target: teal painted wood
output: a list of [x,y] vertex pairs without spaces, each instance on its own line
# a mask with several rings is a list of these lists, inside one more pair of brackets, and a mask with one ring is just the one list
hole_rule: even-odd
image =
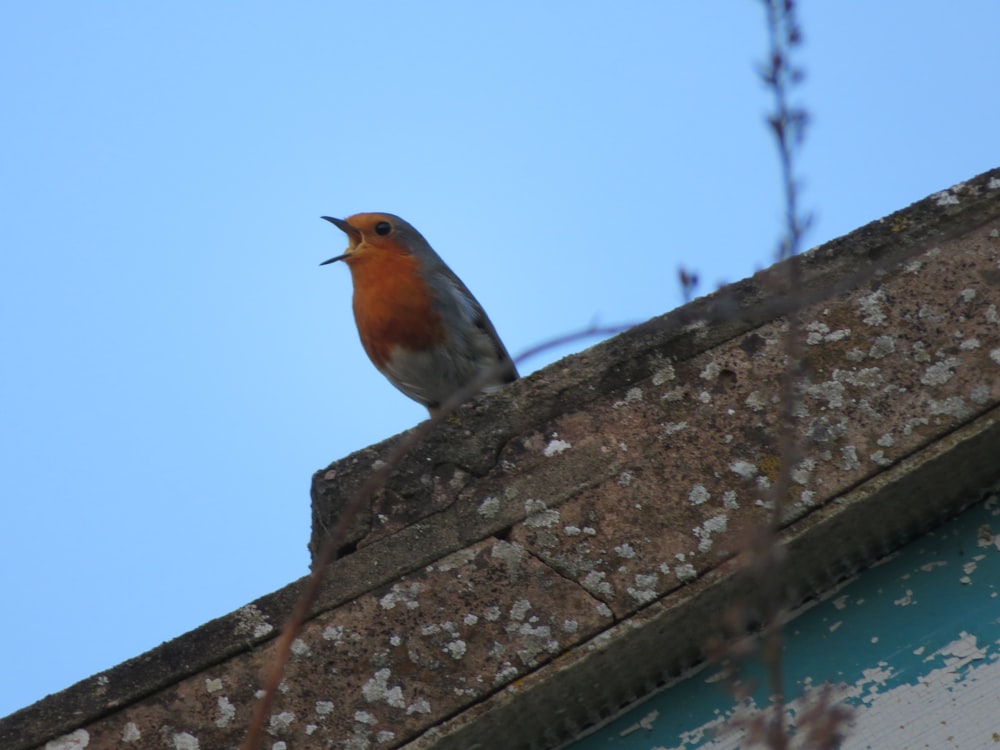
[[[896,552],[797,617],[785,627],[784,671],[790,718],[802,712],[802,692],[828,682],[834,685],[838,700],[854,708],[843,749],[950,748],[1000,748],[1000,500],[995,496]],[[767,703],[767,692],[760,688],[746,704],[737,707],[716,667],[710,667],[642,702],[605,727],[566,746],[575,750],[689,750],[696,747],[716,750],[749,747],[730,720]],[[758,663],[749,673],[760,679],[763,674]]]

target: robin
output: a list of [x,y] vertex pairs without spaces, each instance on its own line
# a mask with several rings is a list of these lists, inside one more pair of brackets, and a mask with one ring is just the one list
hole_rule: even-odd
[[321,265],[343,260],[351,271],[353,286],[353,310],[362,346],[375,367],[401,392],[425,406],[433,417],[444,402],[479,377],[484,378],[484,391],[491,391],[518,378],[517,369],[481,305],[417,230],[401,218],[387,213],[359,213],[344,219],[322,216],[348,235],[349,245],[345,253],[325,261]]

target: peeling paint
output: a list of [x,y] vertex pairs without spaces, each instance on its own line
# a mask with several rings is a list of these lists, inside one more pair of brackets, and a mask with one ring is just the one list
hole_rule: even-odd
[[[1000,504],[992,499],[973,508],[944,527],[916,541],[849,583],[836,595],[802,613],[787,626],[785,637],[785,682],[791,689],[786,719],[792,724],[808,714],[823,680],[829,681],[833,702],[854,709],[840,750],[903,750],[907,748],[984,748],[1000,744],[995,707],[1000,699],[1000,623],[995,608],[982,606],[983,593],[996,594],[1000,584],[1000,547],[989,521]],[[713,670],[696,674],[636,706],[602,730],[569,746],[577,750],[597,750],[644,730],[636,750],[733,750],[748,746],[743,728],[748,719],[768,703],[763,687],[739,704],[719,689],[723,673]],[[962,562],[962,571],[976,577],[989,565],[990,574],[960,586],[945,560],[971,547],[978,553]],[[766,685],[765,672],[755,661],[747,679]]]

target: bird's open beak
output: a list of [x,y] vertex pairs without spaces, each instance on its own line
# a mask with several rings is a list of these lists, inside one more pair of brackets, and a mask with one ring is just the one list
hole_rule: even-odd
[[[333,224],[347,234],[349,239],[349,247],[352,248],[361,241],[361,234],[359,230],[344,220],[326,216],[320,218],[322,218]],[[321,263],[320,265],[326,265],[349,257],[351,253],[349,252],[344,254],[334,257]]]

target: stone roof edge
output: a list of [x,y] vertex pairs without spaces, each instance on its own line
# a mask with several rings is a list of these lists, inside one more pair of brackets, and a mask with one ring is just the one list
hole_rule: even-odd
[[[643,694],[637,694],[636,684],[646,693],[670,683],[699,662],[708,638],[718,633],[719,613],[732,601],[752,601],[759,583],[742,573],[739,561],[732,558],[682,589],[675,591],[506,688],[404,746],[405,750],[464,750],[491,747],[491,739],[502,735],[510,747],[536,746],[538,737],[549,737],[551,746],[594,725],[612,719]],[[781,531],[786,553],[782,565],[782,587],[796,607],[830,591],[838,584],[909,541],[984,498],[984,490],[997,480],[996,453],[1000,440],[1000,408],[996,408],[934,442]],[[660,652],[657,659],[648,658],[653,650]]]
[[[129,705],[170,684],[219,663],[276,636],[305,581],[301,579],[251,603],[0,719],[0,746],[14,750],[33,748],[76,727]],[[863,266],[874,272],[957,233],[1000,217],[1000,202],[993,191],[1000,187],[1000,169],[995,169],[940,192],[812,250],[802,256],[804,289],[828,295],[839,291],[831,280],[849,270],[855,279]],[[783,266],[778,264],[596,345],[611,358],[640,363],[633,349],[646,350],[651,333],[660,347],[664,329],[677,336],[687,356],[712,347],[787,310],[769,278]],[[351,600],[365,591],[401,576],[461,547],[468,539],[436,539],[433,518],[337,561],[337,579],[328,582],[316,612]],[[535,407],[553,408],[535,387],[535,396],[518,404],[522,419],[536,421]],[[543,380],[547,371],[561,370],[580,353],[572,355],[533,375]],[[692,324],[707,319],[713,321],[713,330],[690,331]],[[399,435],[360,452],[384,451]],[[611,389],[620,376],[607,372],[601,383]],[[414,546],[415,537],[425,542],[422,556]],[[370,564],[376,554],[381,564],[373,574]],[[587,402],[580,388],[575,403]],[[560,399],[567,399],[567,389],[561,390]]]

